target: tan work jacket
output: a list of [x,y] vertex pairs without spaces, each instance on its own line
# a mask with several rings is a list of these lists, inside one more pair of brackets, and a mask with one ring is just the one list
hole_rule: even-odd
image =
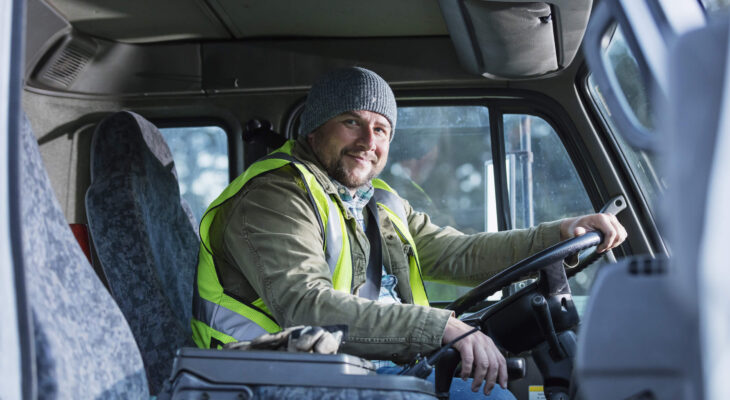
[[[385,212],[380,212],[381,238],[385,269],[398,278],[398,293],[405,304],[384,304],[356,296],[365,281],[369,244],[365,234],[350,213],[346,213],[352,260],[352,295],[333,290],[329,267],[324,256],[322,236],[315,212],[297,172],[287,166],[255,177],[217,213],[210,230],[211,249],[220,281],[227,294],[249,302],[261,297],[280,326],[345,324],[349,326],[348,340],[342,347],[343,352],[367,358],[408,361],[417,353],[423,353],[439,348],[450,311],[414,305],[409,282],[408,246],[401,242]],[[465,235],[450,227],[440,227],[431,223],[427,215],[417,212],[404,200],[410,232],[416,244],[424,280],[475,285],[508,266],[559,241],[559,222],[544,223],[532,229]],[[336,189],[303,138],[296,143],[292,154],[309,168],[327,193],[336,194]],[[345,210],[339,198],[335,196],[340,207]]]

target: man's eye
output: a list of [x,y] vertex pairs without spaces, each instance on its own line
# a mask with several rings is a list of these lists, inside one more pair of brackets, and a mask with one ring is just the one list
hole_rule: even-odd
[[357,125],[357,121],[353,119],[348,119],[344,121],[345,124],[350,125]]

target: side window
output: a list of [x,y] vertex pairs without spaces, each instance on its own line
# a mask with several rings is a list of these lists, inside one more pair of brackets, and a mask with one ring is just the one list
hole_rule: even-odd
[[[512,228],[527,228],[541,223],[595,212],[574,166],[553,127],[540,117],[522,114],[505,114],[503,118],[507,177],[511,224]],[[589,288],[599,264],[595,263],[569,280],[575,304],[581,314],[586,301]],[[513,292],[520,289],[531,281],[515,282],[507,291]]]
[[[493,150],[489,107],[475,105],[461,106],[423,106],[399,107],[398,122],[394,139],[391,145],[388,164],[380,176],[388,183],[417,210],[429,214],[433,222],[442,226],[451,226],[465,233],[493,232],[498,230],[496,199],[503,190],[495,185]],[[525,228],[544,222],[594,212],[588,196],[564,147],[553,127],[541,117],[524,114],[502,114],[502,131],[499,136],[504,142],[505,158],[503,162],[506,178],[506,187],[510,220],[507,225],[516,228]],[[429,300],[433,302],[449,302],[465,292],[470,288],[431,282],[426,282]],[[499,292],[493,299],[501,297]]]
[[388,163],[381,176],[387,182],[418,211],[426,212],[434,223],[443,226],[452,226],[468,234],[485,231],[484,217],[486,208],[484,171],[492,161],[488,108],[481,106],[438,106],[434,107],[401,107],[398,111],[398,120],[394,138],[390,149]]
[[164,128],[160,129],[172,152],[177,172],[181,195],[189,204],[198,222],[200,220],[207,207],[222,191],[229,184],[229,163],[227,139],[227,133],[219,126],[197,126],[195,127],[186,127]]
[[505,114],[503,118],[507,176],[511,223],[512,228],[526,228],[550,221],[594,212],[587,194],[578,176],[577,172],[557,134],[550,124],[540,117],[522,114]]

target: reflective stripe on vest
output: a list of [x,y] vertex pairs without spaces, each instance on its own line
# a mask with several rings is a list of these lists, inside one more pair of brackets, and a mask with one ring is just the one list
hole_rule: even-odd
[[429,306],[429,304],[423,280],[418,256],[415,243],[410,233],[408,225],[406,213],[403,203],[392,188],[383,181],[379,179],[373,179],[372,183],[375,190],[373,195],[376,201],[386,212],[389,218],[393,224],[402,242],[406,243],[410,246],[411,252],[409,255],[409,278],[414,304],[425,306]]
[[[209,242],[209,229],[219,206],[239,192],[249,180],[263,173],[292,164],[299,173],[311,202],[316,211],[323,238],[325,258],[330,269],[334,290],[350,293],[352,280],[352,264],[349,239],[344,217],[338,206],[323,189],[314,176],[304,165],[290,155],[294,141],[290,141],[263,159],[258,161],[232,182],[208,208],[201,221],[200,228],[201,244],[195,282],[192,325],[194,342],[201,348],[215,347],[215,343],[250,340],[265,332],[275,332],[281,330],[260,297],[250,304],[225,294],[216,273]],[[378,180],[376,187],[376,201],[386,209],[403,242],[409,244],[414,251],[409,257],[412,289],[415,304],[428,305],[413,241],[408,230],[403,204],[388,185]]]

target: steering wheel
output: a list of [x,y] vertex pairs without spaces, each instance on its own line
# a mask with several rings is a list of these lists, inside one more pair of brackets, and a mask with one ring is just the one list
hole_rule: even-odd
[[[596,246],[604,239],[600,232],[592,231],[580,236],[563,241],[539,252],[499,272],[448,305],[446,309],[452,310],[459,316],[501,288],[530,274],[539,273],[538,280],[516,293],[463,319],[467,323],[478,326],[501,348],[515,354],[530,350],[544,378],[544,390],[547,399],[567,399],[572,369],[572,358],[575,352],[576,337],[572,330],[580,321],[573,301],[562,260],[584,249]],[[460,359],[458,353],[452,349],[436,365],[436,391],[440,398],[448,398],[448,390]]]
[[[525,276],[553,265],[582,250],[600,244],[602,240],[602,233],[595,231],[591,231],[583,235],[560,242],[516,263],[491,277],[461,296],[445,307],[449,310],[453,310],[458,316],[503,287]],[[500,301],[500,303],[508,300],[508,298]]]

